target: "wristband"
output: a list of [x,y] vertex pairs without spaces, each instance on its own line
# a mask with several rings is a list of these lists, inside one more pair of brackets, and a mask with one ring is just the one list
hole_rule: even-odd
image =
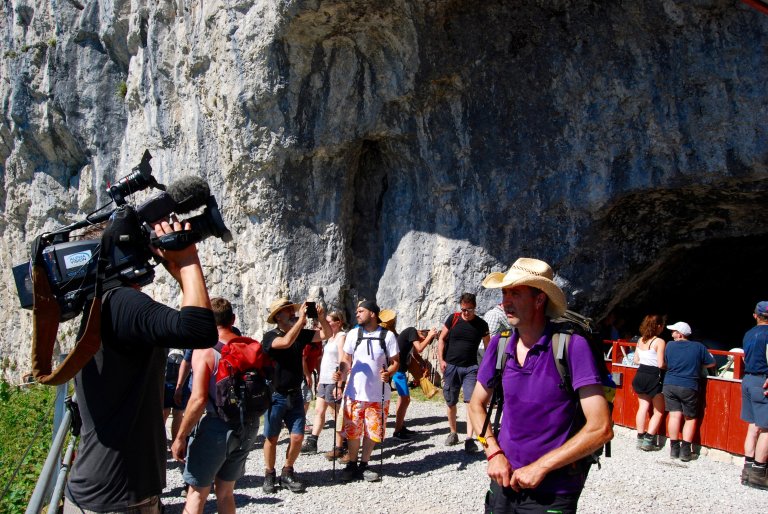
[[487,461],[490,461],[495,457],[500,454],[504,455],[504,453],[502,449],[498,449],[498,450],[494,452],[490,455],[487,457]]

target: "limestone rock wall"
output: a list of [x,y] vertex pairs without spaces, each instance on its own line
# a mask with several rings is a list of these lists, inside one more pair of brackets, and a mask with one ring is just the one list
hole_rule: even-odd
[[[0,350],[21,372],[27,368],[30,313],[18,309],[10,267],[24,260],[33,236],[76,220],[109,201],[105,185],[128,173],[148,148],[157,180],[166,183],[189,174],[207,179],[236,238],[230,245],[212,238],[199,245],[212,294],[232,298],[245,333],[261,336],[269,302],[281,294],[300,300],[309,295],[350,310],[358,298],[373,298],[400,313],[400,326],[439,324],[464,290],[478,292],[482,311],[495,301],[495,293],[481,291],[479,282],[488,271],[505,269],[518,255],[537,256],[553,263],[572,301],[599,314],[624,295],[672,249],[711,239],[766,234],[755,214],[765,207],[768,18],[735,1],[557,1],[361,0],[357,1],[221,0],[9,0],[0,7],[0,101],[1,238],[0,293],[5,310]],[[162,272],[149,291],[174,304],[178,291]],[[76,326],[61,329],[65,347]]]

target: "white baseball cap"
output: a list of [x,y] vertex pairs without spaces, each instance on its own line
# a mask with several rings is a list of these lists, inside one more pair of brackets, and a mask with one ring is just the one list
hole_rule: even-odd
[[667,326],[666,328],[672,331],[679,331],[682,335],[687,336],[691,335],[692,331],[690,325],[686,323],[681,321],[676,323],[672,325]]

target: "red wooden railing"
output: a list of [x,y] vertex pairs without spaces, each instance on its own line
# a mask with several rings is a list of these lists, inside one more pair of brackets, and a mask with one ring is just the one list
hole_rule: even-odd
[[[702,381],[703,386],[700,392],[704,400],[699,419],[697,434],[693,442],[706,447],[719,449],[736,454],[743,455],[743,447],[748,425],[740,419],[741,401],[741,382],[744,366],[742,353],[709,350],[712,355],[733,356],[733,378],[728,378],[711,376]],[[605,341],[606,348],[611,347],[610,359],[607,363],[614,376],[618,386],[614,403],[613,420],[618,425],[635,428],[638,401],[631,384],[636,373],[637,367],[620,364],[624,357],[637,344],[626,341]],[[666,434],[666,414],[662,423]]]

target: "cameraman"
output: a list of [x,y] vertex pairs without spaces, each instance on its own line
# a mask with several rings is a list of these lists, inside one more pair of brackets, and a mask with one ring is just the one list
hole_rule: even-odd
[[[177,311],[154,301],[131,284],[111,290],[104,295],[101,316],[101,346],[96,354],[75,377],[75,387],[82,423],[78,453],[66,488],[65,513],[103,512],[158,513],[163,511],[159,496],[165,486],[166,434],[162,416],[165,365],[169,347],[186,348],[209,348],[217,342],[217,331],[196,247],[192,245],[182,250],[168,251],[152,248],[153,253],[162,259],[166,268],[182,288],[181,310]],[[174,216],[170,223],[166,221],[155,223],[154,230],[160,236],[182,230],[182,225]],[[184,229],[192,229],[187,222]]]

